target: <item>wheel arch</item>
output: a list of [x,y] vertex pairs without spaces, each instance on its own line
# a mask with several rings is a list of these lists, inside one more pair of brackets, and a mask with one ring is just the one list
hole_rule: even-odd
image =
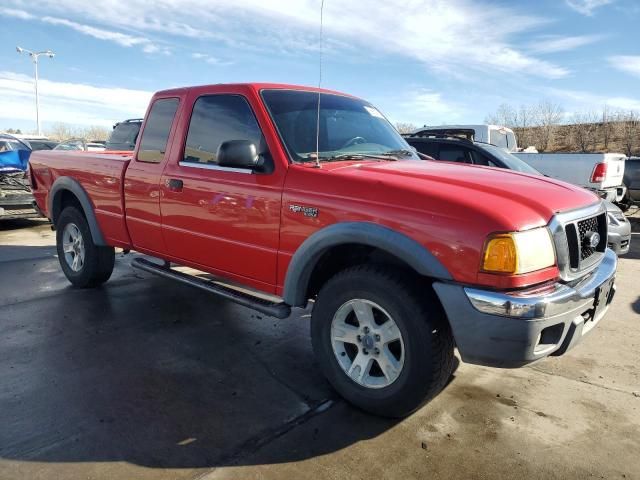
[[[451,281],[451,275],[438,259],[425,247],[404,234],[383,226],[368,222],[345,222],[331,225],[316,232],[305,240],[292,257],[285,279],[283,295],[284,302],[292,306],[302,307],[306,305],[314,274],[322,265],[322,260],[329,253],[356,247],[385,256],[413,269],[418,275]],[[351,261],[357,261],[357,256]]]
[[87,193],[77,180],[70,177],[63,176],[56,179],[49,192],[48,199],[48,210],[50,214],[52,223],[54,227],[61,212],[70,199],[80,207],[87,221],[94,244],[98,246],[106,246],[107,244],[97,221],[93,205]]

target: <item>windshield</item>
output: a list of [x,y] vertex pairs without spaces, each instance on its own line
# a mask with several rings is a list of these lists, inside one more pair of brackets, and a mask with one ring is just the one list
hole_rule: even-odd
[[[322,93],[320,97],[319,140],[319,152],[320,160],[344,156],[397,154],[397,158],[408,159],[418,159],[416,154],[395,129],[376,108],[361,100],[339,95]],[[283,141],[293,161],[309,161],[316,151],[318,93],[306,91],[284,90],[263,90],[262,96]]]
[[478,146],[503,162],[506,168],[519,172],[537,175],[541,175],[543,174],[519,158],[506,151],[503,149],[490,144],[478,144]]
[[14,137],[8,135],[4,135],[0,134],[0,152],[15,151],[26,150],[30,150],[29,145],[22,141]]

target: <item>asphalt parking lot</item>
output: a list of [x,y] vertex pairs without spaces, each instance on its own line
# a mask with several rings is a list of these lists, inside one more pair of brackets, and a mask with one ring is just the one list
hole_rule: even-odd
[[461,364],[443,394],[402,422],[382,419],[359,412],[339,399],[316,369],[311,352],[306,311],[298,311],[288,320],[274,320],[192,289],[136,272],[129,266],[130,258],[119,254],[113,278],[102,289],[72,290],[58,267],[53,234],[45,222],[37,220],[0,223],[0,479],[107,479],[388,478],[640,478],[640,214],[635,214],[632,251],[619,262],[618,293],[608,315],[591,336],[564,357],[548,359],[520,370],[497,370]]

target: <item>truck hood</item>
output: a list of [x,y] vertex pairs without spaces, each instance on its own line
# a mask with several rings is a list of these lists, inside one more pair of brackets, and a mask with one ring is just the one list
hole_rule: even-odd
[[[365,162],[345,164],[334,163],[322,165],[338,175],[364,177],[390,189],[416,193],[415,200],[427,207],[443,209],[448,205],[458,204],[498,220],[504,220],[503,224],[522,229],[547,224],[555,213],[579,208],[598,202],[600,198],[586,189],[546,177],[527,174],[496,168],[467,165],[436,161],[406,161]],[[439,199],[443,202],[422,202],[426,197]]]

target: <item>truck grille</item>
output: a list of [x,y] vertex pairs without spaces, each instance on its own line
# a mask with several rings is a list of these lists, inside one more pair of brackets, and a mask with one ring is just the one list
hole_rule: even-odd
[[592,247],[588,238],[587,237],[588,234],[594,232],[599,232],[598,223],[598,217],[592,217],[578,222],[578,235],[580,243],[580,260],[583,261],[590,257],[596,252],[596,247]]
[[[569,281],[581,277],[597,265],[604,255],[607,244],[607,221],[605,209],[602,205],[595,205],[582,210],[557,214],[550,224],[556,247],[558,265],[563,279]],[[596,233],[600,237],[595,247],[592,243]]]

